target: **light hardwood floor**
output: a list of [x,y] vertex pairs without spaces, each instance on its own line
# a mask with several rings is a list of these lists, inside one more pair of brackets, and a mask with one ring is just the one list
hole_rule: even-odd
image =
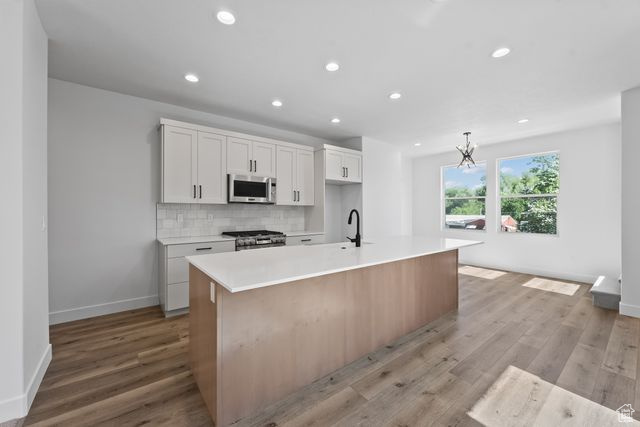
[[[482,277],[460,274],[460,311],[448,315],[368,355],[272,405],[250,419],[238,420],[237,426],[367,425],[420,426],[480,425],[466,414],[483,396],[487,390],[510,366],[530,373],[547,382],[614,410],[628,402],[640,410],[639,363],[640,320],[592,307],[587,285],[582,285],[573,296],[524,286],[534,276],[512,273],[502,275],[465,270]],[[158,307],[154,307],[53,326],[51,330],[53,359],[25,423],[29,425],[155,425],[190,426],[211,425],[206,409],[190,373],[187,360],[188,316],[164,319]]]

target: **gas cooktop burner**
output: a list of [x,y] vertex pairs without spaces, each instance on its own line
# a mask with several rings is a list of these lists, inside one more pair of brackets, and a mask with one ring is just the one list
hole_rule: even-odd
[[286,236],[283,232],[264,230],[254,230],[250,231],[231,231],[221,233],[224,235],[235,237],[236,251],[250,249],[254,249],[267,247],[284,246],[286,243]]
[[276,231],[262,230],[254,230],[250,231],[232,231],[224,232],[221,234],[233,237],[254,237],[258,236],[277,235],[283,235],[284,233]]

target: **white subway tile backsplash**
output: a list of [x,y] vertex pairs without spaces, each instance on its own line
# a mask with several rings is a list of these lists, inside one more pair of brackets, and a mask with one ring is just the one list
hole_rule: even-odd
[[[259,205],[240,205],[236,204],[222,205],[172,204],[157,204],[157,237],[161,238],[170,237],[191,237],[209,235],[218,235],[225,231],[238,231],[256,229],[267,229],[285,232],[305,230],[304,208],[291,206]],[[183,218],[182,222],[177,221],[178,216]]]

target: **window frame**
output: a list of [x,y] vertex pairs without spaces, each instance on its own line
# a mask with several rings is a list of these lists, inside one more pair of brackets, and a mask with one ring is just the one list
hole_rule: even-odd
[[[450,231],[455,232],[459,231],[468,232],[479,232],[486,233],[487,229],[487,200],[488,196],[486,193],[484,197],[475,196],[453,197],[446,198],[445,179],[445,169],[450,168],[457,168],[458,163],[453,164],[443,165],[440,168],[440,189],[441,195],[440,199],[441,205],[440,230],[445,232]],[[448,228],[446,225],[446,200],[474,200],[476,199],[484,199],[485,213],[484,217],[485,221],[485,225],[484,229],[465,229]],[[485,192],[487,189],[487,174],[488,160],[481,160],[474,162],[478,165],[482,164],[485,168]]]
[[[550,237],[556,238],[560,236],[560,204],[561,187],[559,184],[557,193],[533,194],[526,194],[502,196],[500,187],[501,183],[501,167],[500,165],[503,160],[508,160],[526,157],[530,157],[543,156],[553,154],[557,154],[559,161],[561,157],[561,150],[550,150],[547,151],[503,157],[499,157],[495,159],[496,178],[495,182],[496,188],[496,208],[495,212],[497,213],[495,221],[497,232],[501,234],[514,235],[524,235]],[[501,218],[502,216],[502,198],[544,198],[556,197],[556,228],[555,233],[511,232],[503,231]],[[560,178],[560,168],[558,172]]]

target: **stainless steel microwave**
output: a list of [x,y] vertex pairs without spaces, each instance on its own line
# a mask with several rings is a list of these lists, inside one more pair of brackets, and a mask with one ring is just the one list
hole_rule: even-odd
[[274,178],[229,174],[228,177],[228,202],[233,203],[251,203],[274,204],[276,200],[276,179]]

